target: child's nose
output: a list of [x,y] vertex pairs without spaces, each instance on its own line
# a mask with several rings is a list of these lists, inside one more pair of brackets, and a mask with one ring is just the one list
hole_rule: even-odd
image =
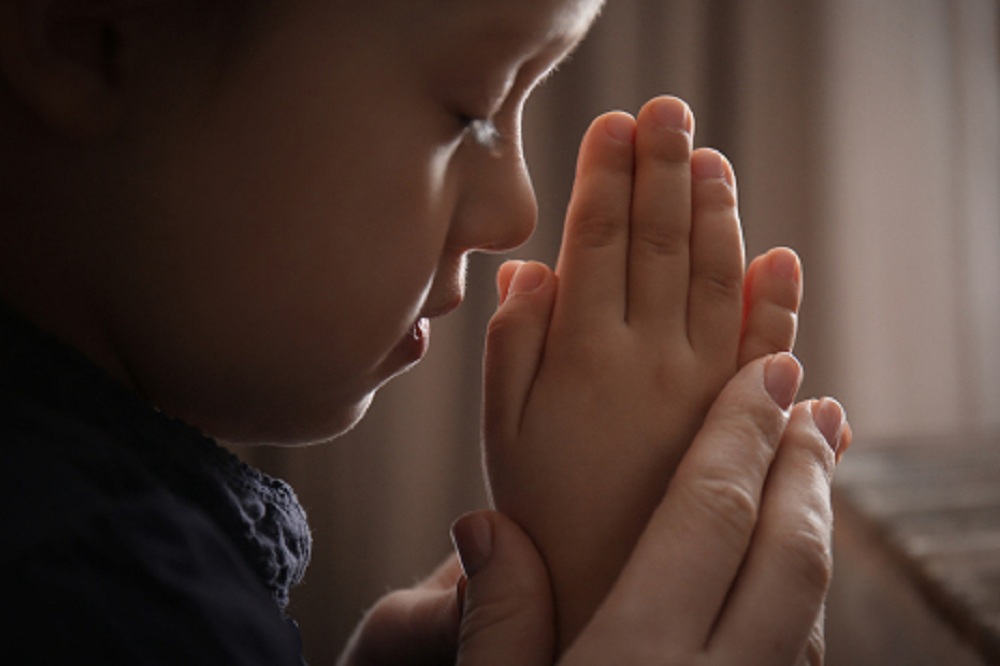
[[520,146],[505,146],[499,154],[482,154],[476,156],[476,164],[465,174],[463,191],[459,201],[453,233],[452,245],[463,249],[496,252],[512,249],[524,243],[534,231],[537,220],[537,202]]

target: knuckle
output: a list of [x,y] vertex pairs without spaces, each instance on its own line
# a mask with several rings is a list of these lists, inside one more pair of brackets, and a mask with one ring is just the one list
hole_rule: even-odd
[[720,441],[728,442],[727,452],[736,459],[744,459],[753,456],[753,462],[762,473],[769,466],[784,431],[784,416],[772,402],[762,396],[755,395],[751,398],[746,398],[733,400],[723,418],[718,419],[714,424],[719,433]]
[[699,203],[705,210],[724,211],[730,211],[736,208],[738,204],[736,190],[723,180],[708,180],[699,182],[697,194],[699,198]]
[[778,543],[789,570],[803,585],[803,590],[821,597],[825,594],[831,582],[833,573],[833,559],[831,545],[831,524],[827,511],[819,510],[811,510],[805,512],[794,528],[787,529],[779,536]]
[[741,273],[727,271],[723,269],[704,272],[700,277],[706,291],[709,295],[720,301],[730,301],[742,299],[743,278]]
[[485,362],[488,366],[494,364],[496,359],[507,356],[506,350],[513,346],[516,339],[516,334],[520,319],[508,312],[495,315],[488,321],[485,339]]
[[[806,423],[795,424],[791,429],[791,435],[801,461],[800,466],[807,468],[811,468],[819,471],[827,482],[831,481],[835,466],[835,453],[822,434],[811,420]],[[824,501],[828,503],[828,498]]]
[[742,345],[751,353],[745,354],[749,358],[757,358],[778,351],[791,351],[797,334],[797,321],[794,314],[790,316],[781,317],[776,315],[765,318],[751,316],[746,326],[746,336]]
[[704,474],[690,484],[689,492],[699,518],[708,521],[713,528],[719,528],[724,539],[736,549],[743,550],[753,534],[757,522],[759,510],[757,499],[752,492],[736,481],[741,477],[735,470],[728,472],[718,469]]
[[652,152],[651,157],[667,164],[685,164],[691,160],[691,147],[690,134],[679,132],[664,132],[657,135],[657,140],[652,146]]
[[505,336],[509,330],[516,327],[520,321],[516,308],[508,306],[500,309],[488,320],[486,333],[487,343]]
[[638,246],[651,254],[659,256],[673,256],[687,251],[689,240],[689,235],[686,229],[663,225],[659,227],[638,229],[634,234],[634,240]]
[[798,318],[796,313],[788,310],[782,310],[772,314],[768,319],[768,324],[763,327],[766,332],[766,340],[777,348],[785,349],[795,339],[798,326]]
[[804,663],[808,666],[823,666],[825,659],[825,640],[822,623],[817,622],[810,633],[804,655]]
[[548,311],[538,307],[538,300],[510,298],[491,316],[486,327],[486,342],[488,346],[495,346],[509,337],[518,335],[524,331],[534,330],[542,322]]
[[617,216],[604,212],[593,211],[579,215],[572,226],[574,232],[569,236],[576,244],[585,248],[603,248],[611,245],[621,239],[625,228],[622,222]]
[[784,280],[777,284],[771,282],[761,289],[763,293],[758,296],[767,302],[769,308],[773,308],[785,312],[789,311],[793,314],[796,314],[801,304],[801,291],[798,283]]
[[[574,369],[574,374],[594,380],[607,377],[622,369],[622,351],[625,347],[625,343],[612,327],[596,327],[589,330],[562,336],[566,343],[546,349],[546,356],[564,367]],[[591,381],[587,386],[580,388],[584,391],[592,391],[600,383]]]

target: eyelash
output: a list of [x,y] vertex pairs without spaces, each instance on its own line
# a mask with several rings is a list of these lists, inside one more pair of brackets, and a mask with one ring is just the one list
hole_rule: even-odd
[[475,118],[464,115],[460,117],[463,132],[473,140],[477,145],[490,150],[495,150],[502,136],[491,118]]

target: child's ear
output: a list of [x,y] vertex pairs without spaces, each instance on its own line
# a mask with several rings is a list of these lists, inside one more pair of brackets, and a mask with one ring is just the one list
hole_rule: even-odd
[[5,0],[0,3],[0,73],[11,90],[32,113],[57,132],[78,135],[90,135],[107,131],[116,124],[120,104],[124,5],[133,4],[128,0]]

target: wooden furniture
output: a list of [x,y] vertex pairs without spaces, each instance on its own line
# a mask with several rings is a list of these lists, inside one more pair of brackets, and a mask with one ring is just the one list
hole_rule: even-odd
[[834,497],[835,521],[835,578],[829,601],[827,631],[828,653],[827,666],[977,666],[1000,663],[1000,434],[928,437],[861,443],[849,452],[837,472]]

